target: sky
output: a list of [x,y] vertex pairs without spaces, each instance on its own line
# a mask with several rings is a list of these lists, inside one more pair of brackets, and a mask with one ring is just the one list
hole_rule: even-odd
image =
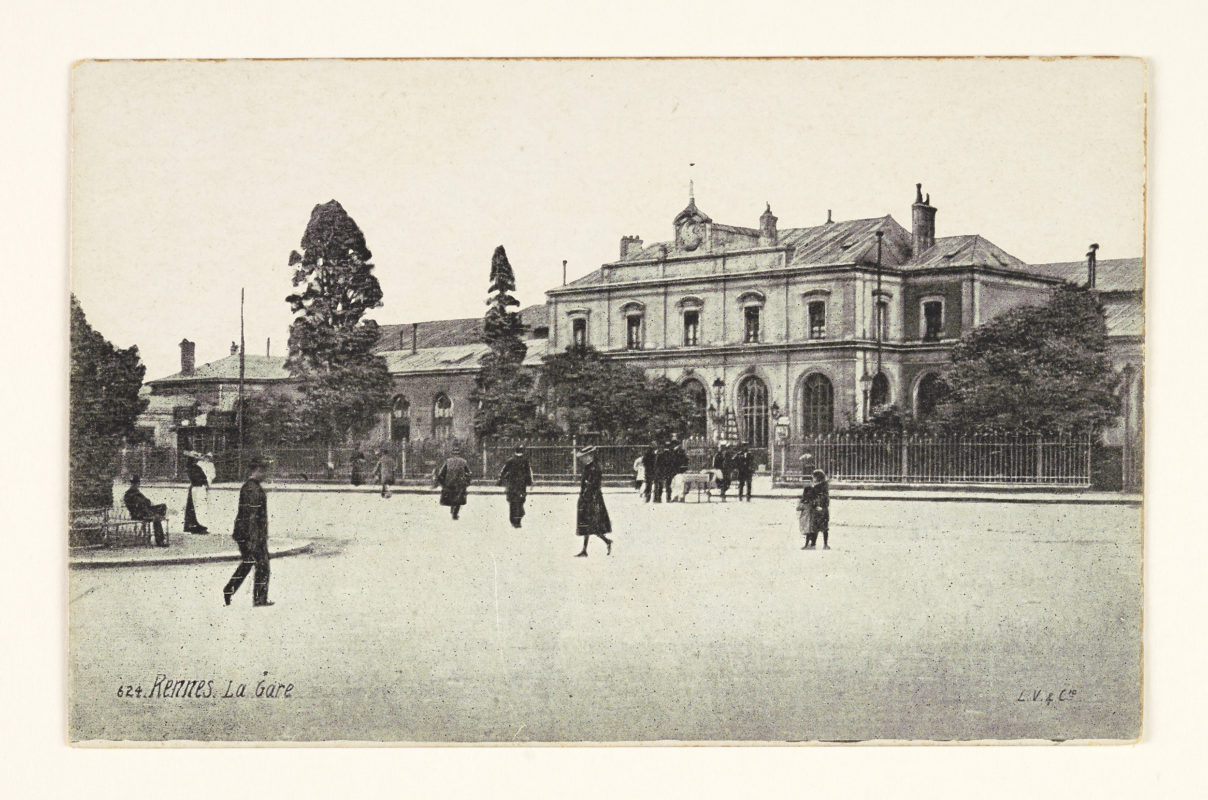
[[686,204],[691,179],[698,206],[717,222],[754,227],[769,202],[782,229],[822,224],[830,208],[836,220],[891,215],[908,229],[916,182],[937,206],[936,236],[978,233],[1026,262],[1076,261],[1097,241],[1101,260],[1144,255],[1145,75],[1139,60],[842,59],[838,60],[642,60],[82,62],[72,74],[71,285],[93,326],[118,346],[138,345],[150,380],[178,371],[180,339],[196,341],[198,365],[225,356],[239,335],[240,288],[244,288],[247,352],[284,355],[291,315],[284,298],[292,289],[289,262],[315,205],[336,198],[364,231],[384,294],[384,305],[369,316],[384,324],[482,315],[492,251],[505,245],[525,304],[544,302],[544,291],[561,284],[563,259],[571,280],[617,258],[620,236],[637,234],[648,243],[672,238],[671,221]]

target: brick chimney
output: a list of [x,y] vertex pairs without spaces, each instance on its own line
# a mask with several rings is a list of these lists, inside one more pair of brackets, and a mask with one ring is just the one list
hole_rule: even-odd
[[1096,289],[1097,275],[1097,261],[1096,252],[1099,247],[1098,243],[1092,243],[1087,254],[1088,270],[1088,278],[1087,287],[1092,290]]
[[913,254],[916,259],[935,244],[935,221],[936,209],[929,204],[929,193],[925,199],[921,189],[921,182],[916,187],[916,199],[912,207],[912,238]]
[[777,222],[778,218],[771,213],[770,203],[766,203],[766,208],[759,220],[760,226],[759,245],[762,247],[770,247],[778,244]]
[[418,323],[412,323],[412,354],[416,354],[418,350]]
[[620,241],[620,260],[626,260],[631,254],[635,254],[641,251],[643,244],[643,240],[638,236],[623,236]]
[[180,349],[180,373],[184,376],[192,376],[195,371],[195,343],[183,338],[179,345]]

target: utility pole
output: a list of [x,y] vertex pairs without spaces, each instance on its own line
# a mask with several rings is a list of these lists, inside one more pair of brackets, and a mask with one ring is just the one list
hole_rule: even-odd
[[885,321],[882,315],[882,250],[883,230],[876,231],[877,247],[876,291],[874,298],[874,316],[876,328],[876,376],[880,376],[882,369],[882,338]]
[[244,389],[245,369],[245,346],[244,309],[245,289],[241,287],[240,315],[239,375],[237,397],[237,426],[238,430],[237,455],[238,479],[242,479],[244,475]]

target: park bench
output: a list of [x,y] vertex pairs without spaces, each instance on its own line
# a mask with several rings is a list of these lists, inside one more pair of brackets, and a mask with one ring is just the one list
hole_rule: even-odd
[[[155,546],[153,521],[147,520],[136,520],[131,518],[127,510],[123,508],[76,509],[71,513],[69,529],[69,546],[77,547]],[[169,542],[169,528],[167,519],[162,521],[165,545]]]

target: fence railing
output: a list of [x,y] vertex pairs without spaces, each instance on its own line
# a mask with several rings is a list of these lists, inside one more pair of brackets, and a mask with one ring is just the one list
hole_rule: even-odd
[[834,481],[919,484],[988,484],[1043,485],[1084,487],[1091,484],[1092,438],[1088,436],[1054,437],[1027,435],[949,437],[916,435],[884,436],[838,433],[784,443],[776,448],[774,471],[777,481],[800,482],[806,470],[821,469]]
[[[770,451],[772,476],[779,482],[800,482],[805,467],[823,469],[833,481],[912,484],[999,484],[1085,487],[1092,483],[1092,437],[1045,437],[1028,435],[950,437],[915,435],[891,436],[839,433],[776,444]],[[269,458],[275,479],[348,483],[355,453],[361,452],[363,477],[368,484],[377,456],[375,449],[261,448],[255,454]],[[147,480],[184,480],[186,459],[175,450],[142,445],[124,450],[118,473],[124,480],[137,473]],[[576,453],[583,445],[576,441],[523,441],[536,479],[546,481],[575,479],[582,468]],[[397,479],[428,479],[454,448],[453,442],[418,442],[392,448]],[[510,440],[492,440],[478,446],[457,444],[476,480],[494,480],[518,443]],[[633,479],[635,461],[645,452],[647,444],[595,442],[597,460],[607,480]],[[710,467],[716,446],[702,438],[685,441],[690,471]],[[214,454],[220,481],[239,480],[238,453],[228,451]]]

